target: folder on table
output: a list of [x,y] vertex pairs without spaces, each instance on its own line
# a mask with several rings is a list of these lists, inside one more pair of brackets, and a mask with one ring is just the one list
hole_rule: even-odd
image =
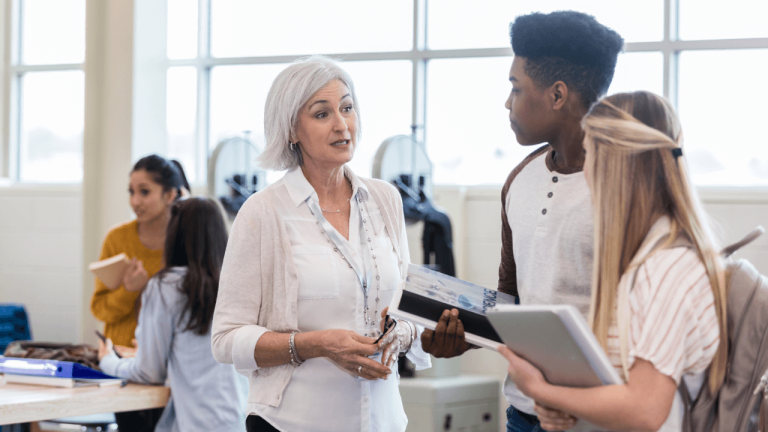
[[0,373],[5,374],[6,382],[48,385],[63,387],[71,387],[83,385],[98,385],[119,384],[122,379],[106,374],[78,363],[65,361],[39,359],[0,357]]

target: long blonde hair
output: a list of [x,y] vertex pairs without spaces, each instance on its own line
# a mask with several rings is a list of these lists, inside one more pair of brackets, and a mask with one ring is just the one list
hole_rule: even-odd
[[[608,330],[617,307],[617,291],[622,275],[632,270],[629,266],[655,221],[664,216],[669,217],[671,233],[667,241],[655,250],[666,247],[679,237],[692,244],[705,267],[713,293],[720,334],[719,347],[710,368],[709,380],[712,391],[716,391],[723,382],[727,358],[728,340],[727,336],[726,291],[723,268],[715,242],[698,199],[690,182],[685,160],[673,154],[673,150],[679,148],[682,140],[681,126],[673,108],[666,100],[650,92],[640,91],[612,95],[595,104],[582,122],[585,133],[584,145],[587,152],[585,170],[591,183],[594,212],[594,260],[590,324],[602,347],[607,348]],[[641,265],[643,260],[633,263],[633,267]]]

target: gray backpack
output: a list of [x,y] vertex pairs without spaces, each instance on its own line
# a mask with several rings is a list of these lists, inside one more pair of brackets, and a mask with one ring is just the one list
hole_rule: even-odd
[[[687,432],[758,432],[757,411],[763,398],[764,385],[760,386],[761,379],[768,374],[768,278],[760,274],[749,261],[729,259],[726,263],[728,295],[727,300],[727,311],[729,342],[728,358],[724,383],[716,395],[712,393],[706,379],[696,400],[691,400],[683,380],[679,390],[687,409],[685,417],[683,430]],[[722,254],[727,257],[762,234],[764,230],[759,226],[740,241],[724,249]]]

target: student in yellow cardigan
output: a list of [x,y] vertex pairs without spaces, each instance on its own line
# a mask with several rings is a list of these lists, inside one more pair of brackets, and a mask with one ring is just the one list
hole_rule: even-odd
[[163,247],[172,204],[181,196],[189,193],[189,186],[180,163],[155,155],[151,155],[141,159],[135,164],[131,173],[128,191],[130,195],[130,205],[136,215],[136,219],[116,226],[110,230],[103,243],[100,259],[106,259],[124,252],[132,261],[124,275],[121,286],[114,290],[109,290],[99,279],[95,280],[95,290],[91,302],[91,310],[95,317],[105,323],[105,335],[116,345],[127,347],[131,346],[137,324],[138,308],[137,302],[149,279],[162,268]]

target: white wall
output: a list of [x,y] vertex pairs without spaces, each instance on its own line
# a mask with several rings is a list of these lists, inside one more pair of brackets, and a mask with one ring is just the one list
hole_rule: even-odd
[[26,306],[34,339],[44,341],[76,342],[80,340],[82,292],[81,288],[82,214],[79,187],[46,189],[13,187],[0,189],[0,303],[20,303]]

